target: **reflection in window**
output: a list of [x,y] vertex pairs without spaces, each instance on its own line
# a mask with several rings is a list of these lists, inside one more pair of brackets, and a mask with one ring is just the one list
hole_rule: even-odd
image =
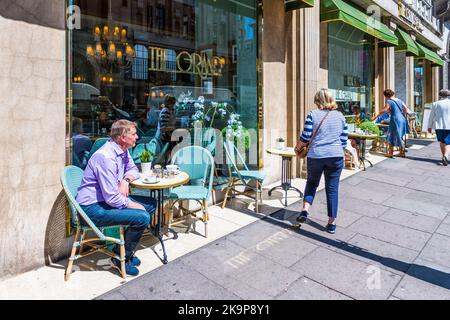
[[[257,74],[256,61],[258,54],[256,0],[233,1],[233,6],[228,5],[231,1],[187,0],[99,1],[73,1],[81,10],[82,25],[87,27],[72,31],[71,67],[73,72],[71,87],[73,98],[70,117],[80,117],[82,128],[81,132],[94,143],[98,138],[108,136],[112,123],[120,118],[136,122],[138,126],[139,144],[145,144],[155,139],[165,94],[173,95],[177,101],[173,115],[174,127],[189,136],[191,140],[182,143],[195,143],[193,129],[196,124],[203,128],[214,128],[218,135],[224,135],[229,125],[233,126],[233,132],[241,134],[238,138],[246,143],[247,154],[253,153],[255,158],[258,150],[249,151],[250,144],[257,145],[258,112],[257,95]],[[112,54],[108,55],[109,41],[99,42],[95,37],[96,25],[101,31],[106,26],[118,26],[117,38],[125,39],[115,44],[115,60]],[[216,144],[221,142],[220,138],[202,140],[202,146],[207,146],[214,155]],[[258,164],[253,160],[249,160],[250,166]],[[123,63],[118,62],[118,57],[122,57]],[[98,6],[94,3],[106,4]]]
[[133,62],[132,73],[132,75],[133,79],[142,80],[147,80],[148,78],[148,51],[146,47],[142,45],[136,45],[135,47],[135,51],[136,55]]

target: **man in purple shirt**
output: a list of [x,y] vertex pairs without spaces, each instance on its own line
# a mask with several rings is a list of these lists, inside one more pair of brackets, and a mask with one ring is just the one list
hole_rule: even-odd
[[[138,137],[136,133],[136,124],[127,120],[118,120],[111,126],[111,140],[94,153],[90,159],[84,172],[84,176],[76,198],[78,202],[89,217],[97,226],[128,225],[125,232],[125,265],[126,273],[133,276],[138,275],[139,271],[136,267],[140,265],[140,260],[133,254],[143,233],[149,224],[151,215],[155,212],[156,200],[148,197],[129,196],[129,183],[139,178],[139,172],[130,155],[128,149],[134,146]],[[120,261],[112,257],[111,261],[114,267],[120,270]],[[119,251],[117,247],[113,250],[117,255]]]

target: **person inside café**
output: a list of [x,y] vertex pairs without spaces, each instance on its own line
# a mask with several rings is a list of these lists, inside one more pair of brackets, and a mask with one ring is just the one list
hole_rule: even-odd
[[85,165],[86,167],[87,162],[85,154],[91,150],[93,144],[89,137],[83,134],[83,123],[81,118],[76,117],[72,117],[72,157],[76,160],[71,162],[84,169]]
[[171,150],[176,143],[171,141],[172,134],[175,129],[176,120],[175,115],[175,106],[176,100],[174,96],[166,94],[164,98],[164,103],[159,115],[158,125],[157,130],[155,137],[159,139],[162,144],[168,143],[171,144],[169,149]]
[[[150,217],[154,214],[157,204],[154,198],[129,195],[129,184],[139,177],[139,172],[130,155],[129,149],[135,146],[138,137],[135,123],[127,120],[118,120],[111,125],[111,139],[102,146],[90,159],[85,170],[81,185],[78,190],[76,199],[93,223],[98,226],[128,225],[125,232],[125,270],[128,275],[135,276],[139,274],[138,266],[142,263],[135,255],[136,248],[143,233],[150,223]],[[112,266],[120,271],[120,261],[115,258],[111,258]],[[116,254],[120,253],[117,245],[113,250]]]

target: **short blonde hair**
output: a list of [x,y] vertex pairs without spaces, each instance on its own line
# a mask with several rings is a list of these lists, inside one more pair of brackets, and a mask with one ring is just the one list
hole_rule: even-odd
[[337,109],[337,105],[335,100],[331,95],[328,89],[324,88],[323,88],[316,92],[314,99],[314,103],[322,110],[333,110]]
[[112,140],[117,141],[122,135],[123,134],[127,133],[130,131],[131,127],[137,127],[137,124],[134,122],[122,119],[122,120],[115,121],[112,125],[111,130],[111,136]]

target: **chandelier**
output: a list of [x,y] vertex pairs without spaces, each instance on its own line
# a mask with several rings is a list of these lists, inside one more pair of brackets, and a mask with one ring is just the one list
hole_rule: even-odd
[[131,67],[135,54],[134,48],[127,42],[127,29],[119,25],[114,25],[112,22],[111,5],[111,0],[110,0],[109,5],[108,22],[105,24],[96,25],[93,30],[95,45],[87,45],[86,50],[86,55],[89,60],[94,61],[100,66],[111,73],[117,73],[124,69]]

